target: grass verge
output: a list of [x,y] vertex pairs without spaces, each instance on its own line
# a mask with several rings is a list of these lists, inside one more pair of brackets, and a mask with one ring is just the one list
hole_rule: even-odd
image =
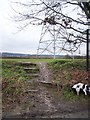
[[15,98],[16,100],[17,96],[19,96],[24,90],[24,86],[26,81],[25,80],[24,73],[25,75],[25,73],[22,67],[18,65],[15,61],[2,61],[2,88],[3,98],[3,102],[5,99],[5,101],[10,97],[11,98]]
[[62,88],[60,88],[60,92],[62,93],[62,97],[68,100],[87,100],[88,97],[85,97],[84,94],[82,94],[79,96],[78,97],[74,91],[73,93],[72,87],[74,84],[79,82],[88,83],[88,73],[86,71],[86,64],[85,60],[68,60],[70,59],[66,60],[64,59],[62,60],[58,60],[48,63],[48,67],[50,70],[52,74],[52,81],[57,84],[59,85],[57,86],[62,86]]

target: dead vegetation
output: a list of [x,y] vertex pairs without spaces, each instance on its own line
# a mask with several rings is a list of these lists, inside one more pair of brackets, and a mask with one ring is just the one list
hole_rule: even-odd
[[[81,65],[79,60],[79,66],[76,67],[77,64],[67,60],[57,60],[59,61],[54,61],[49,63],[49,64],[42,62],[44,63],[37,63],[33,65],[33,63],[30,67],[30,62],[28,63],[19,64],[15,62],[3,62],[3,77],[2,81],[3,85],[3,91],[2,89],[3,95],[3,117],[11,116],[16,117],[26,118],[31,117],[41,117],[39,118],[47,117],[51,117],[52,115],[57,116],[57,115],[64,117],[65,112],[67,117],[70,110],[71,111],[72,111],[72,116],[74,116],[73,113],[77,111],[77,110],[81,110],[81,108],[85,108],[85,114],[87,110],[87,102],[88,98],[83,95],[77,96],[71,89],[71,87],[74,83],[79,82],[84,82],[88,83],[88,75],[86,71],[85,70],[85,63]],[[33,75],[33,73],[38,73],[38,76],[27,76],[25,75],[27,72]],[[65,105],[66,107],[67,105],[67,111],[66,109]],[[84,65],[83,66],[83,67],[80,66]],[[84,105],[83,103],[84,100]]]

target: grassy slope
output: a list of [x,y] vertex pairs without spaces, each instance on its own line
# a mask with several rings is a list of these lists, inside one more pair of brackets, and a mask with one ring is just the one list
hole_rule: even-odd
[[16,63],[15,61],[2,61],[2,86],[3,98],[3,102],[6,101],[8,100],[6,99],[14,99],[12,100],[17,99],[18,99],[18,96],[21,95],[24,90],[25,81],[24,72],[23,68],[17,64]]
[[2,83],[3,95],[6,96],[7,94],[10,95],[15,96],[16,94],[16,96],[20,94],[23,90],[23,87],[25,83],[25,79],[26,79],[24,75],[25,74],[25,70],[24,72],[23,67],[20,66],[16,63],[21,62],[52,62],[55,60],[51,59],[0,59],[0,61],[2,64],[2,65],[0,64],[2,68]]
[[77,98],[76,96],[71,89],[71,85],[75,84],[73,83],[80,81],[78,82],[83,82],[83,78],[84,80],[87,76],[87,73],[85,71],[85,60],[81,61],[83,60],[73,60],[75,61],[68,59],[54,59],[56,60],[52,59],[3,59],[2,62],[2,70],[3,80],[2,78],[3,84],[3,91],[4,95],[7,95],[8,92],[8,95],[15,96],[13,97],[20,95],[22,92],[24,87],[25,81],[24,72],[23,68],[15,64],[15,63],[20,62],[48,62],[48,65],[49,67],[52,71],[53,75],[52,77],[54,82],[56,82],[58,84],[62,84],[64,86],[63,89],[63,94],[65,97],[66,98],[73,99]]
[[75,61],[71,60],[59,60],[57,61],[58,60],[51,62],[48,64],[49,69],[51,69],[52,73],[52,78],[53,82],[59,84],[57,85],[62,85],[62,89],[59,91],[62,91],[63,97],[64,97],[70,100],[87,100],[87,96],[86,98],[83,94],[79,95],[82,97],[77,96],[73,90],[72,89],[72,85],[74,85],[74,84],[79,82],[88,83],[88,78],[87,80],[88,75],[85,69],[86,69],[86,64],[85,60],[73,60]]

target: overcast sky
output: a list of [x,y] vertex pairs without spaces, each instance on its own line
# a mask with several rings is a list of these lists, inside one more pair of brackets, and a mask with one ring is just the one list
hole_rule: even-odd
[[41,27],[31,26],[31,25],[26,28],[26,29],[21,31],[17,33],[15,33],[19,30],[17,29],[18,23],[17,24],[10,20],[12,19],[10,17],[12,14],[13,13],[8,0],[0,0],[0,51],[6,52],[10,52],[25,53],[30,53],[32,54],[37,52],[38,45],[40,37],[41,31]]
[[[14,15],[13,14],[12,9],[10,7],[9,0],[0,0],[0,51],[3,52],[8,52],[23,53],[36,54],[37,52],[37,50],[39,42],[41,31],[41,27],[31,26],[31,25],[27,28],[24,30],[15,34],[18,30],[17,27],[19,25],[14,22],[10,20],[10,16]],[[86,54],[85,53],[84,51],[86,50],[82,50],[82,54]]]

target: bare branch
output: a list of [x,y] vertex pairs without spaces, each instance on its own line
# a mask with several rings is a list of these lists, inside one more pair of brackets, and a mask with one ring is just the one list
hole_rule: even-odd
[[[81,36],[83,35],[83,31],[85,31],[85,30],[89,24],[86,18],[90,18],[90,15],[87,8],[87,3],[76,2],[64,1],[60,2],[56,0],[56,1],[41,0],[38,2],[33,1],[31,2],[26,3],[16,2],[12,2],[12,4],[18,4],[18,5],[23,7],[25,11],[23,11],[23,9],[20,11],[16,9],[15,9],[11,6],[13,10],[13,11],[18,15],[14,17],[14,21],[16,22],[23,23],[25,20],[25,25],[24,23],[21,27],[20,25],[20,30],[27,27],[29,24],[36,25],[41,25],[46,26],[46,30],[44,32],[45,35],[45,32],[48,31],[54,39],[55,36],[53,35],[56,35],[56,39],[60,39],[62,37],[64,38],[63,41],[62,49],[65,50],[70,51],[74,51],[74,52],[80,47],[81,43],[85,43],[86,41],[86,40],[85,36]],[[65,13],[62,11],[70,6],[68,5],[70,5],[74,6],[72,10],[72,13],[74,10],[75,12],[78,6],[78,9],[81,9],[85,12],[83,13],[77,13],[78,17],[76,18],[77,19],[73,18],[66,13]],[[48,50],[48,48],[52,43],[53,41],[50,42],[45,49],[46,50]],[[57,27],[53,30],[53,26]],[[82,24],[83,28],[83,29],[80,28]],[[42,40],[44,35],[43,34],[41,38]],[[54,31],[54,33],[51,32]],[[69,48],[66,47],[69,46]]]

